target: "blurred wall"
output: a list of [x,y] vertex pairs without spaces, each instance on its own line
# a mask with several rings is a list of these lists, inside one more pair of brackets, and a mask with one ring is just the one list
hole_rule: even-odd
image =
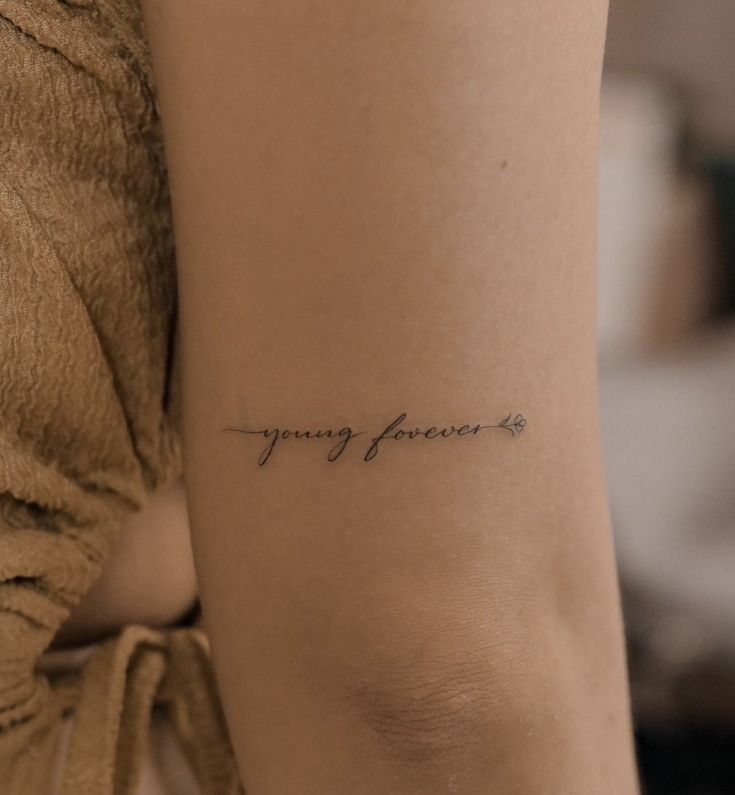
[[735,149],[735,0],[610,0],[610,7],[606,62],[608,68],[618,71],[637,71],[662,76],[684,95],[685,102],[692,114],[691,127],[699,144],[713,149]]

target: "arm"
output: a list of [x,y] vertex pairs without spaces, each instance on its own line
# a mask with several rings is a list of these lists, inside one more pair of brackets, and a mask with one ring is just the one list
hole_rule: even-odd
[[[439,792],[632,795],[636,792],[621,621],[598,432],[594,313],[597,120],[605,3],[462,2],[267,2],[144,0],[170,171],[179,274],[186,476],[194,554],[205,621],[228,725],[247,795]],[[405,411],[404,417],[368,456],[372,441]],[[285,435],[285,431],[334,431],[333,437]],[[397,439],[397,429],[426,432]]]

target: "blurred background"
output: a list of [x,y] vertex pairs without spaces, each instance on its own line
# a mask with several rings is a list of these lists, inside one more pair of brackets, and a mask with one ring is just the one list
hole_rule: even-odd
[[603,85],[600,161],[598,323],[602,422],[605,460],[625,615],[638,760],[645,795],[735,795],[735,0],[611,0]]

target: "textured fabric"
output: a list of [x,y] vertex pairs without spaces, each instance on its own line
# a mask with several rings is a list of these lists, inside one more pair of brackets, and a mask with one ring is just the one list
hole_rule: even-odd
[[202,795],[241,792],[211,669],[206,634],[196,626],[157,630],[141,625],[127,625],[117,637],[79,647],[55,649],[43,655],[38,666],[52,684],[63,707],[50,795],[112,791],[125,795]]
[[[153,80],[138,0],[0,0],[0,792],[4,795],[47,795],[59,723],[65,710],[78,710],[63,795],[135,793],[136,768],[155,694],[167,683],[170,704],[182,704],[170,691],[187,680],[192,693],[208,693],[187,729],[179,707],[177,723],[192,760],[200,754],[218,761],[218,779],[202,781],[205,793],[238,792],[232,755],[214,693],[204,631],[190,627],[180,634],[130,627],[98,648],[75,679],[50,677],[36,666],[61,625],[101,573],[126,512],[140,508],[149,492],[172,483],[181,473],[178,376],[173,349],[176,318],[175,261],[167,182]],[[194,765],[205,778],[206,760]]]

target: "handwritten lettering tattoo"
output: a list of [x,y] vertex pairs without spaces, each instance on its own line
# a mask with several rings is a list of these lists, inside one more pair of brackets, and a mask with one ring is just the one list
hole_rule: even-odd
[[[406,418],[406,413],[402,411],[378,436],[372,437],[372,442],[365,452],[362,460],[367,463],[376,457],[381,442],[386,439],[412,439],[421,436],[427,439],[447,438],[453,435],[459,436],[476,435],[483,429],[501,429],[507,431],[514,437],[522,432],[528,421],[522,414],[508,414],[499,424],[481,425],[471,425],[467,424],[457,427],[453,425],[439,429],[435,425],[426,429],[405,430],[397,428]],[[258,459],[258,465],[265,465],[278,441],[290,438],[328,438],[339,437],[340,441],[331,448],[327,455],[327,461],[334,462],[342,455],[348,444],[355,437],[366,434],[366,431],[354,431],[349,425],[338,430],[295,430],[276,428],[268,428],[257,430],[229,426],[222,429],[223,432],[260,435],[269,440],[269,444],[262,451]]]

